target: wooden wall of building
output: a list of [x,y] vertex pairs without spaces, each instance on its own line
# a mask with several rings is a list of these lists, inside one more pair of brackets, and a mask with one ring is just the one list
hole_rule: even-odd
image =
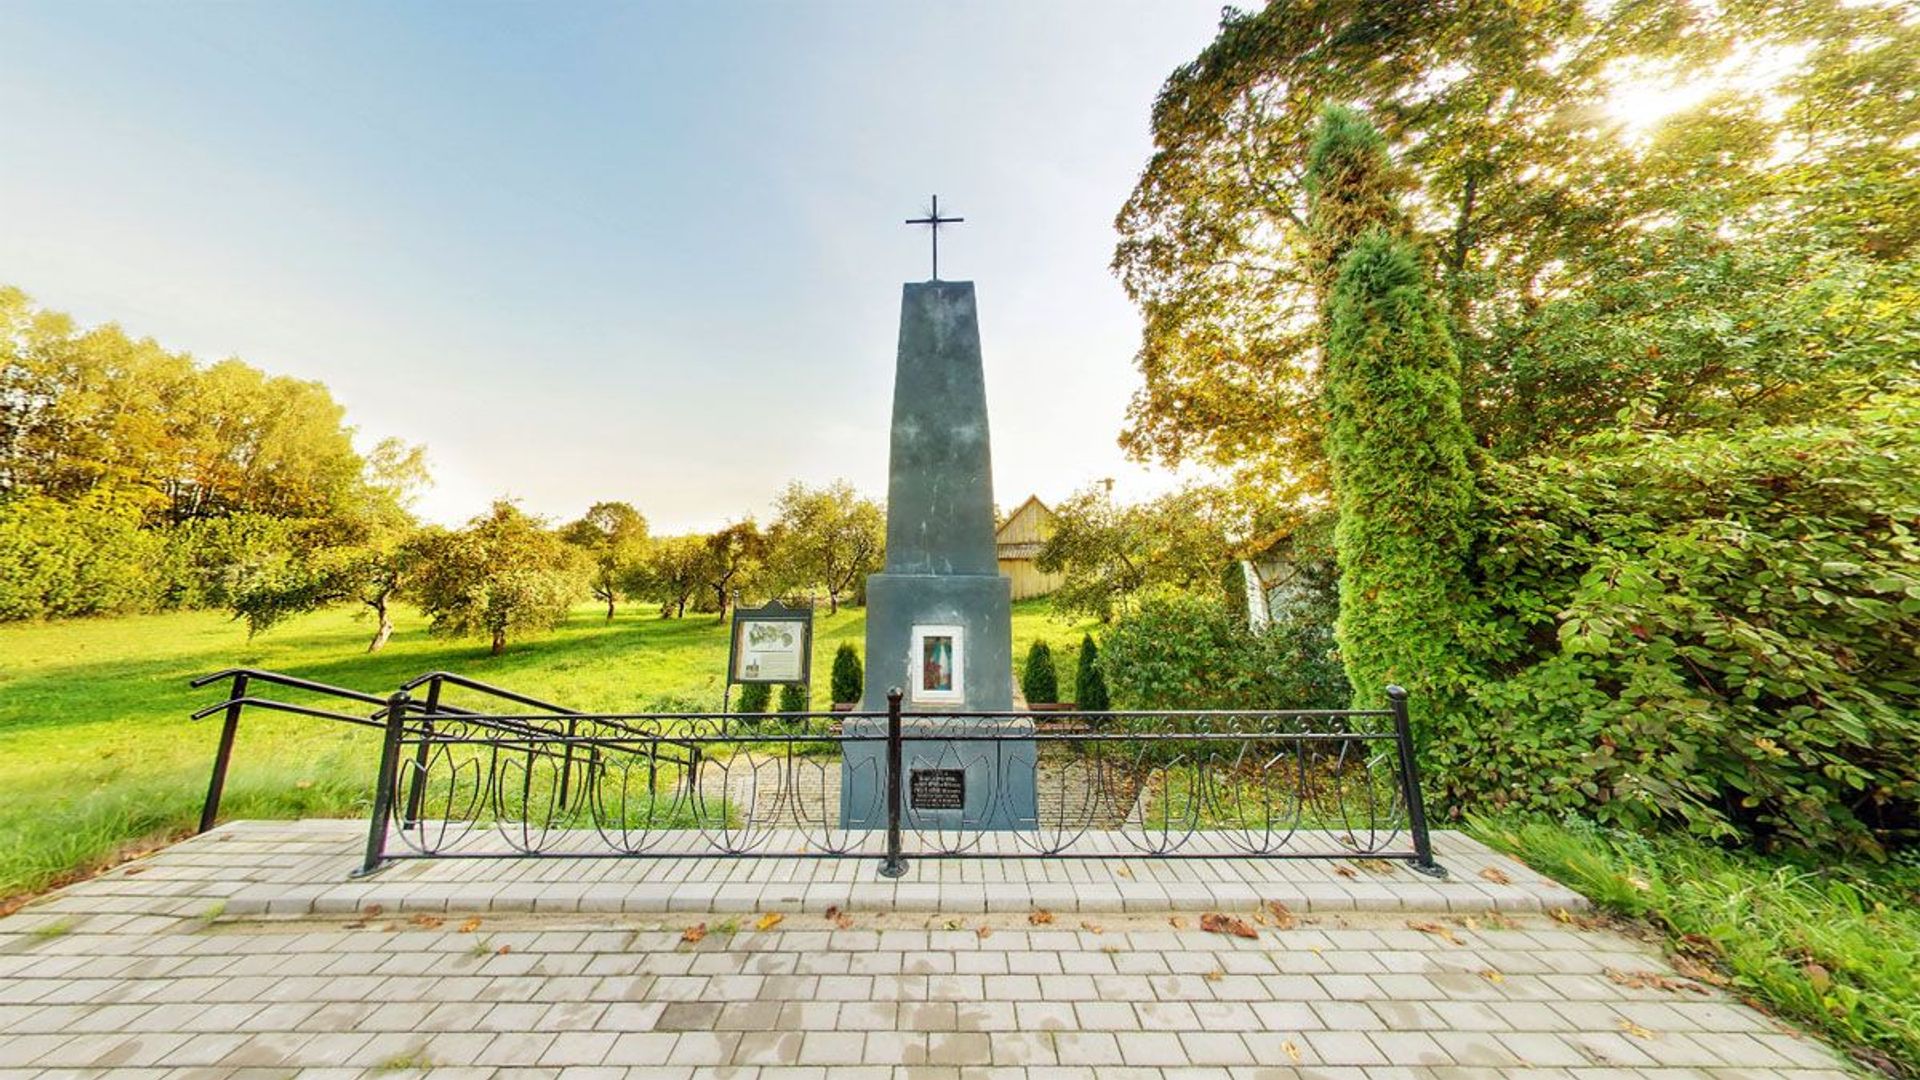
[[1064,575],[1057,573],[1044,573],[1037,569],[1031,559],[999,559],[999,572],[1012,581],[1012,598],[1017,600],[1046,595],[1056,590],[1064,580]]
[[1064,579],[1063,573],[1042,573],[1032,562],[1053,530],[1054,514],[1036,497],[1029,497],[995,533],[999,572],[1012,581],[1012,598],[1017,600],[1046,595],[1058,588]]

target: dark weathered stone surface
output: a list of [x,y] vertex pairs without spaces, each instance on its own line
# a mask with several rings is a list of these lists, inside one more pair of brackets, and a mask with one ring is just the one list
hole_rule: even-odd
[[973,283],[936,281],[904,285],[890,444],[886,574],[999,575],[995,550],[989,428]]
[[[943,733],[958,736],[1031,731],[1027,720],[995,720],[967,714],[1009,711],[1013,706],[1009,582],[999,574],[995,550],[989,430],[974,285],[970,282],[931,281],[904,285],[890,443],[887,556],[885,570],[868,578],[865,710],[884,711],[889,687],[909,688],[913,627],[951,624],[963,629],[965,654],[958,703],[935,705],[907,700],[910,710],[953,712],[957,719],[941,722]],[[930,827],[1032,827],[1034,745],[1028,741],[972,742],[908,744],[908,758],[962,758],[969,773],[965,808],[924,814]],[[883,804],[868,784],[885,784],[883,743],[854,743],[846,746],[847,770],[842,789],[842,820],[848,824],[872,824],[864,807]]]

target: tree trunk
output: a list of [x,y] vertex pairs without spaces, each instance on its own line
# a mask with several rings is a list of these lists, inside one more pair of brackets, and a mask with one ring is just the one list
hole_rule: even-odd
[[371,653],[377,652],[387,644],[393,630],[393,624],[386,604],[384,600],[370,604],[377,616],[377,629],[367,651]]
[[506,636],[504,628],[493,629],[490,655],[498,656],[504,651]]
[[609,591],[604,597],[606,604],[606,620],[610,622],[615,618],[615,596]]
[[684,594],[677,601],[676,617],[680,618],[684,618],[686,609],[687,599]]
[[830,589],[829,594],[830,607],[829,614],[831,616],[837,614],[838,604],[838,596],[837,591]]

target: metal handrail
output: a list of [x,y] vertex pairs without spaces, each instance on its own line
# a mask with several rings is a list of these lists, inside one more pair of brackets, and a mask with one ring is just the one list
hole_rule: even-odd
[[387,702],[385,698],[351,689],[285,675],[280,673],[254,668],[232,668],[191,680],[190,687],[197,689],[222,679],[243,676],[252,681],[257,681],[354,700],[384,708]]
[[446,683],[557,714],[576,715],[572,710],[455,673],[443,671],[433,671],[418,676],[401,684],[399,690],[410,693],[423,685],[433,682]]
[[[365,726],[380,727],[385,714],[386,699],[358,691],[254,668],[232,668],[194,679],[189,686],[199,688],[223,679],[231,679],[227,699],[192,713],[191,718],[196,721],[224,710],[225,715],[213,769],[198,825],[198,833],[210,830],[216,822],[241,714],[248,706]],[[257,682],[373,705],[379,708],[366,718],[319,708],[252,696],[248,693],[251,684]]]
[[239,698],[230,698],[192,714],[192,719],[202,719],[216,711],[236,706],[247,706],[308,717],[334,720],[382,730],[384,726],[377,717],[365,717],[326,710],[268,698],[247,696]]

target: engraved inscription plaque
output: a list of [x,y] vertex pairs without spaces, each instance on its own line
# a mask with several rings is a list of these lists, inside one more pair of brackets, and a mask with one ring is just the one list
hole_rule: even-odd
[[912,769],[909,774],[910,808],[917,810],[962,810],[965,802],[965,772],[961,769]]

